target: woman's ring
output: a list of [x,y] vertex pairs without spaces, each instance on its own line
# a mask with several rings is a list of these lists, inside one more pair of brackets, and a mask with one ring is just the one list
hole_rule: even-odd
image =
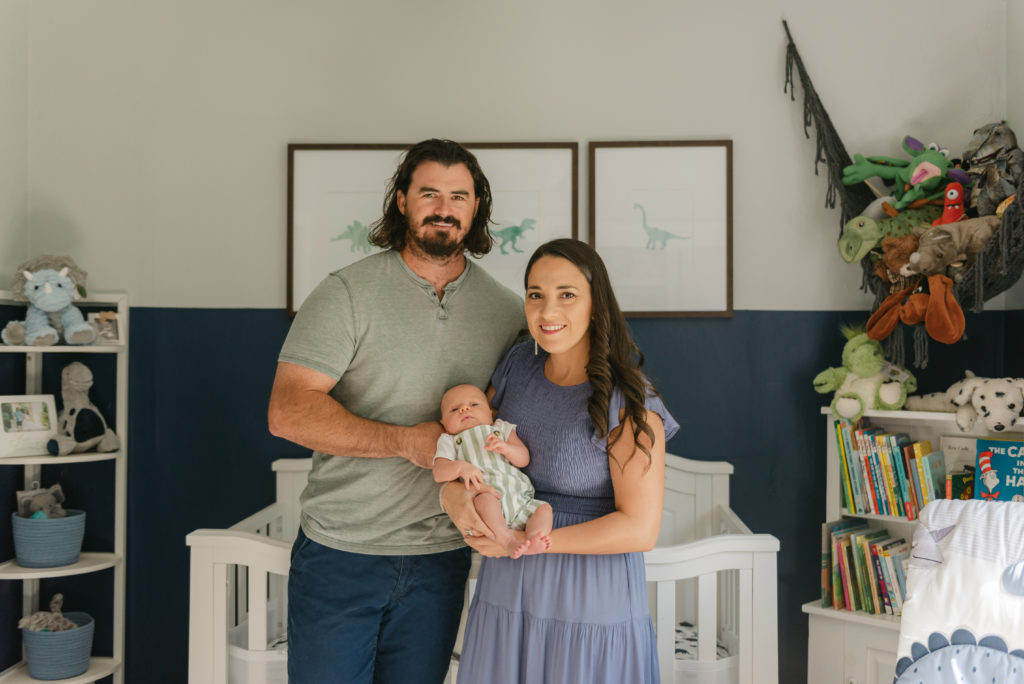
[[464,535],[467,536],[474,536],[474,533],[472,529],[467,529],[465,530],[464,531]]

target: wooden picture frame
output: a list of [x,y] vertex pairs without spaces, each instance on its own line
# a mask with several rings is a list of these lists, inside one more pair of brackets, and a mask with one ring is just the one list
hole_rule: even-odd
[[732,140],[677,140],[590,142],[589,148],[590,243],[606,263],[620,307],[627,315],[637,317],[730,317],[732,310]]
[[[287,314],[292,317],[313,288],[330,273],[379,250],[366,240],[371,225],[383,214],[383,202],[388,183],[411,144],[318,144],[288,144],[287,275]],[[549,239],[578,236],[578,142],[526,143],[463,143],[477,158],[491,185],[492,201],[491,230],[495,237],[494,248],[478,262],[497,280],[521,295],[526,262],[534,249]]]

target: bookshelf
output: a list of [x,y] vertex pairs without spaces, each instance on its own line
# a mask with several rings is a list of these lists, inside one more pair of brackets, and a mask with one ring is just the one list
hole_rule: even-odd
[[[899,616],[881,615],[823,607],[819,598],[802,605],[809,621],[808,656],[808,684],[818,684],[826,682],[868,684],[891,684],[895,673],[897,645],[900,621]],[[826,464],[826,494],[825,521],[837,520],[843,517],[854,517],[868,521],[872,526],[883,527],[893,535],[911,540],[916,523],[903,516],[869,515],[853,515],[842,506],[842,490],[840,456],[833,426],[834,417],[827,406],[820,410],[824,420]],[[915,441],[930,440],[934,449],[938,449],[941,435],[957,435],[983,437],[990,435],[979,421],[969,433],[961,432],[955,422],[955,413],[901,411],[867,411],[865,416],[872,425],[893,432],[905,432]]]

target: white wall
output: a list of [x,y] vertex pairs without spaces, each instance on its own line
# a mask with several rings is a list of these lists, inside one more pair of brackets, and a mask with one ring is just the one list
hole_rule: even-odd
[[839,214],[824,209],[825,176],[813,176],[814,143],[803,138],[801,89],[795,103],[783,92],[785,36],[780,20],[786,17],[813,81],[850,153],[902,155],[898,142],[907,134],[960,151],[978,125],[1007,116],[1006,0],[931,0],[836,2],[773,0],[721,3],[645,0],[626,4],[590,0],[420,3],[413,0],[150,0],[34,0],[29,6],[28,251],[72,254],[90,273],[90,287],[128,289],[136,306],[284,307],[286,148],[288,142],[413,142],[433,135],[476,141],[577,140],[581,145],[581,236],[586,236],[586,143],[593,139],[734,139],[734,304],[737,309],[867,310],[871,299],[859,290],[860,268],[842,263],[835,251]]
[[27,41],[28,0],[3,0],[0,4],[0,161],[0,247],[0,289],[6,289],[16,266],[29,257],[25,219],[27,196]]

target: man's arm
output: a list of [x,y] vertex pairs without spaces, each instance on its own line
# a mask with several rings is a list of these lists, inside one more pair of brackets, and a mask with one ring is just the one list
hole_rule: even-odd
[[412,426],[400,426],[369,420],[356,416],[328,394],[337,382],[332,378],[318,371],[296,364],[279,362],[268,406],[268,421],[270,432],[274,435],[323,453],[353,457],[380,458],[400,456],[421,467],[431,468],[438,437],[444,432],[438,422],[427,422]]

